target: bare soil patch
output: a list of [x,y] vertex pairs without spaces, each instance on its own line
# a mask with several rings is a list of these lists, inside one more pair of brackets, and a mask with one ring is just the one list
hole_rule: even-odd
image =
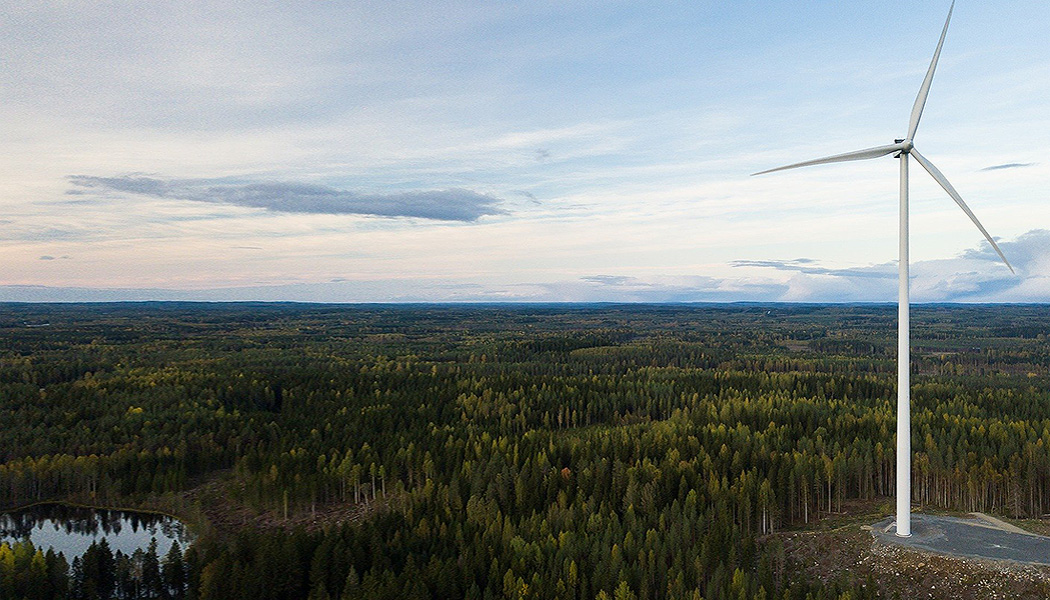
[[182,503],[197,506],[207,525],[223,536],[245,529],[255,530],[292,529],[300,528],[310,531],[320,530],[350,522],[355,522],[370,514],[386,509],[390,498],[360,503],[333,503],[317,505],[314,509],[290,511],[286,518],[282,509],[262,509],[250,506],[232,499],[231,486],[238,485],[224,472],[208,479],[197,486],[181,494]]

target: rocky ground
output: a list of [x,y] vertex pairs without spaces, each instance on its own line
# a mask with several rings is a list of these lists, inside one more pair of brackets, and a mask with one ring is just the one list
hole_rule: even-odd
[[791,568],[803,569],[812,577],[831,582],[844,578],[862,581],[873,580],[886,598],[973,600],[996,599],[1050,599],[1050,567],[940,555],[909,549],[879,541],[864,527],[882,518],[877,507],[858,504],[840,515],[832,515],[822,521],[815,530],[793,531],[777,534],[783,543]]

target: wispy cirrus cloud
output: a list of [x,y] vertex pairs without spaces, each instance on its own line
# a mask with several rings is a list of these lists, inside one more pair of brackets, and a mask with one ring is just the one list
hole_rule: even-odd
[[464,189],[432,190],[375,194],[360,193],[316,184],[289,182],[265,182],[232,183],[211,179],[174,179],[136,175],[108,177],[75,175],[68,178],[73,187],[68,193],[74,195],[120,193],[164,199],[172,199],[256,208],[275,212],[344,215],[365,215],[385,217],[409,217],[445,221],[473,222],[484,216],[506,214],[500,206],[502,199]]
[[1036,163],[1007,163],[1005,164],[995,165],[983,168],[981,171],[991,171],[1011,169],[1022,168],[1028,167],[1035,166]]
[[892,263],[866,267],[854,267],[838,269],[824,267],[817,265],[815,259],[803,258],[787,260],[742,260],[734,261],[730,264],[735,267],[760,267],[771,268],[783,271],[792,271],[812,275],[825,275],[837,277],[872,279],[891,279],[896,277],[896,266]]
[[607,286],[621,286],[636,287],[644,283],[637,278],[627,276],[605,275],[595,275],[591,276],[582,277],[581,280],[590,283]]

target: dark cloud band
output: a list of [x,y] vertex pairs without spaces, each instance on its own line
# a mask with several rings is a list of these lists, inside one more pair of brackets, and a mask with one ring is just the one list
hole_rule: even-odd
[[151,197],[242,206],[286,213],[371,215],[385,217],[409,217],[447,221],[473,222],[483,216],[505,214],[499,207],[499,198],[462,189],[419,191],[388,194],[362,194],[314,184],[281,182],[221,183],[205,179],[168,179],[140,176],[101,177],[82,175],[68,177],[75,189],[70,192],[82,194],[86,191],[127,193]]
[[1008,163],[1004,164],[991,166],[981,169],[983,171],[990,171],[1010,169],[1029,167],[1035,165],[1035,163]]

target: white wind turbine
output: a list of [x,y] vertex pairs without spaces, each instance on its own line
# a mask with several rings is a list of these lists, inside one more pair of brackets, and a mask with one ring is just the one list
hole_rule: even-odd
[[996,243],[939,169],[916,150],[913,141],[926,101],[954,7],[953,0],[933,58],[912,109],[907,137],[895,140],[894,144],[876,147],[793,164],[760,172],[755,175],[808,166],[839,162],[872,159],[895,153],[900,160],[899,300],[898,347],[898,376],[896,500],[896,536],[910,537],[911,465],[910,405],[909,273],[908,198],[908,157],[912,156],[941,186],[973,222],[1012,272],[1012,267]]

